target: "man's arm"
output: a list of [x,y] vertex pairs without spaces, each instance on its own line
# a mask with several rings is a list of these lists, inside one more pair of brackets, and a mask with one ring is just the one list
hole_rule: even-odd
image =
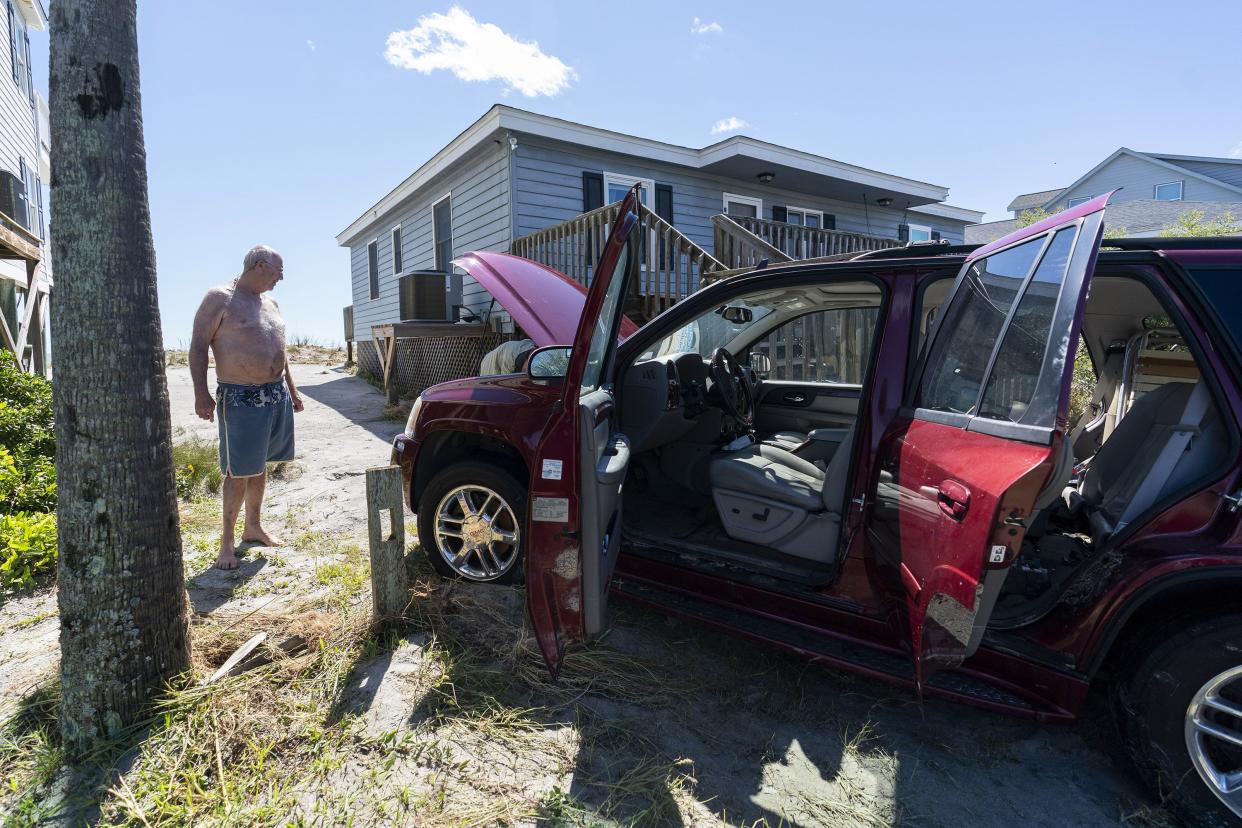
[[215,288],[207,293],[195,316],[188,360],[195,393],[195,412],[201,418],[209,421],[214,420],[215,402],[211,395],[207,384],[208,350],[222,319],[226,296],[225,291]]
[[296,388],[286,352],[284,368],[284,375],[286,384],[289,390],[294,412],[301,412],[304,407],[300,394]]

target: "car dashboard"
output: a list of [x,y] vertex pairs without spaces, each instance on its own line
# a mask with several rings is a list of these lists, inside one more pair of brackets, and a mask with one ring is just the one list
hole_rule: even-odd
[[682,352],[641,360],[631,365],[624,375],[621,391],[621,422],[634,450],[642,451],[679,439],[695,427],[697,419],[707,408],[707,394],[710,386],[707,362],[696,352]]

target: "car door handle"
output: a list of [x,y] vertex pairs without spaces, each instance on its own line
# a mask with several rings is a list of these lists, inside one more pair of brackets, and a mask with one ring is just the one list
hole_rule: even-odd
[[597,483],[612,486],[619,486],[623,481],[628,465],[630,454],[630,443],[627,436],[617,433],[612,436],[612,442],[597,462],[596,473]]
[[784,395],[783,401],[788,404],[794,404],[799,405],[805,403],[807,400],[807,395],[799,392],[789,392]]
[[937,502],[940,509],[946,516],[959,521],[963,519],[968,512],[971,495],[969,489],[959,482],[948,479],[943,481],[937,489]]

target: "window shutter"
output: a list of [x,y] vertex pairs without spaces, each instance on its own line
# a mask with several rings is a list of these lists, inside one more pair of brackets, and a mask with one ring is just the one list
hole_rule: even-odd
[[823,214],[823,229],[830,230],[836,230],[836,222],[835,215],[829,214]]
[[393,270],[394,274],[399,275],[403,269],[403,263],[402,259],[403,255],[401,232],[401,228],[394,228],[391,235],[392,247],[392,254]]
[[910,231],[909,224],[898,224],[897,230],[898,236],[898,241],[902,243],[909,243]]
[[932,230],[930,236],[932,241],[940,241],[942,237],[940,231],[936,231]]
[[18,43],[16,35],[16,30],[14,22],[14,8],[10,0],[6,4],[8,29],[10,38],[11,73],[15,82],[20,83],[18,72],[17,53]]
[[772,208],[772,220],[778,222],[787,222],[788,218],[787,206],[773,205]]
[[658,216],[670,225],[674,225],[672,189],[671,185],[663,184],[655,184],[655,211]]
[[370,296],[372,300],[379,298],[379,280],[378,265],[377,242],[374,241],[368,244],[368,265]]
[[583,212],[589,212],[604,205],[603,173],[583,171]]

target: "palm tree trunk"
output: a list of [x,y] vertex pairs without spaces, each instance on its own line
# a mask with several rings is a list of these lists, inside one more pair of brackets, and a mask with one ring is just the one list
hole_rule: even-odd
[[52,157],[52,234],[56,276],[52,320],[57,362],[54,384],[59,530],[58,594],[61,628],[62,730],[69,755],[80,756],[98,739],[113,736],[140,717],[154,693],[189,669],[189,632],[170,437],[171,431],[147,190],[146,163],[140,104],[135,0],[58,0],[51,4],[50,98]]

